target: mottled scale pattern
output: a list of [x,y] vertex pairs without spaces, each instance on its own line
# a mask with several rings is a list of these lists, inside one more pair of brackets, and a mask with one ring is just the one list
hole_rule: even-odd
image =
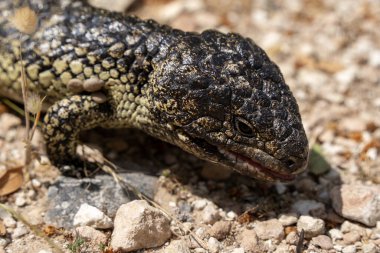
[[[308,143],[296,102],[279,69],[268,57],[265,52],[250,39],[234,33],[225,34],[210,29],[201,33],[183,32],[155,22],[93,8],[81,1],[72,1],[64,7],[61,1],[41,0],[32,0],[32,6],[41,18],[39,29],[32,36],[19,34],[6,19],[12,14],[11,1],[0,2],[0,24],[0,94],[20,101],[20,68],[18,53],[21,40],[23,58],[30,90],[46,97],[47,112],[43,129],[49,156],[53,163],[62,168],[69,164],[70,169],[62,169],[66,175],[79,175],[70,165],[81,166],[76,154],[77,139],[80,131],[98,126],[110,128],[121,127],[132,127],[140,129],[153,136],[176,145],[201,158],[232,167],[241,173],[264,180],[289,180],[304,169],[308,155]],[[89,92],[76,93],[66,88],[71,79],[85,80],[91,78],[102,80],[105,84],[100,90],[106,97],[106,103],[96,103]]]

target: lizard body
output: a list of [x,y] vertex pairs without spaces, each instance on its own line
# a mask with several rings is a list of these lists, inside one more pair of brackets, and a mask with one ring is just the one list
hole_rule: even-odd
[[[77,140],[80,131],[98,126],[109,128],[137,128],[155,137],[173,144],[203,159],[229,166],[243,174],[263,180],[291,180],[306,167],[308,153],[308,143],[296,102],[279,69],[252,40],[233,33],[224,34],[213,30],[208,30],[201,33],[185,32],[149,20],[144,21],[137,18],[94,8],[75,0],[62,8],[60,1],[33,0],[46,3],[34,6],[42,16],[39,29],[31,36],[21,34],[13,28],[7,19],[11,12],[9,4],[1,3],[0,34],[0,94],[21,101],[20,67],[18,53],[18,41],[22,42],[22,54],[30,91],[47,97],[45,105],[48,109],[44,121],[43,131],[49,157],[65,174],[74,176],[78,174],[70,165],[82,163],[76,155]],[[93,92],[71,90],[68,84],[74,80],[84,82],[89,79],[98,80],[104,84],[97,90],[106,98],[101,102],[95,101]]]

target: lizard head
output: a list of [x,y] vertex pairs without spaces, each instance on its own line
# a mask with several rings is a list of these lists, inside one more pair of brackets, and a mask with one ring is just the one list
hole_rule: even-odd
[[168,127],[171,134],[162,138],[177,145],[200,158],[229,166],[241,173],[259,179],[271,181],[279,180],[284,181],[294,180],[295,176],[304,170],[308,159],[308,143],[297,104],[279,69],[253,41],[236,34],[224,34],[214,31],[206,31],[201,34],[188,34],[173,47],[168,50],[167,59],[156,69],[150,94],[154,109],[152,114],[162,123],[162,127]]

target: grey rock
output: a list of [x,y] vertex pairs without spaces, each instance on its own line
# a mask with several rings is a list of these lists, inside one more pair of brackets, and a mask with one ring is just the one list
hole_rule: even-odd
[[[133,193],[124,191],[114,180],[111,175],[99,175],[94,178],[87,178],[79,179],[64,177],[59,177],[56,182],[49,187],[48,192],[48,201],[49,207],[44,219],[46,223],[59,227],[71,228],[73,219],[79,208],[82,203],[87,203],[103,211],[109,217],[114,217],[119,206],[138,198]],[[157,177],[142,173],[144,169],[132,163],[127,166],[132,171],[139,171],[119,174],[126,182],[134,187],[139,191],[152,198],[154,193],[157,181]]]
[[131,202],[123,205],[117,211],[114,222],[114,229],[112,235],[110,246],[116,250],[120,250],[123,252],[127,252],[147,248],[157,247],[162,245],[171,237],[170,220],[159,210],[149,205],[147,201],[143,200],[135,200]]
[[352,184],[352,185],[344,184],[346,185],[337,186],[332,189],[330,193],[331,198],[333,207],[336,212],[345,218],[360,222],[368,226],[376,226],[376,221],[380,220],[380,186],[376,185],[371,186],[367,185]]

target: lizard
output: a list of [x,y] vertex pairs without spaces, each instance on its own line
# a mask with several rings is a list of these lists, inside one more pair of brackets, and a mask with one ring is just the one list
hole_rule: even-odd
[[[21,43],[21,48],[29,91],[46,97],[43,105],[47,108],[42,128],[49,160],[67,176],[83,176],[83,161],[77,154],[78,136],[81,131],[96,127],[111,128],[136,128],[154,137],[177,146],[201,159],[229,167],[246,176],[266,181],[291,181],[306,168],[309,153],[308,142],[297,103],[279,68],[253,40],[236,33],[223,33],[212,29],[201,32],[185,32],[156,22],[92,7],[83,1],[75,0],[68,1],[32,0],[31,7],[39,13],[40,19],[39,29],[31,35],[22,34],[12,27],[7,17],[12,13],[9,2],[5,1],[0,6],[0,85],[0,95],[21,102],[21,73],[17,42]],[[100,83],[95,93],[92,89],[83,90],[83,86],[88,79]],[[79,83],[80,90],[72,86]],[[100,94],[101,99],[95,99]]]

